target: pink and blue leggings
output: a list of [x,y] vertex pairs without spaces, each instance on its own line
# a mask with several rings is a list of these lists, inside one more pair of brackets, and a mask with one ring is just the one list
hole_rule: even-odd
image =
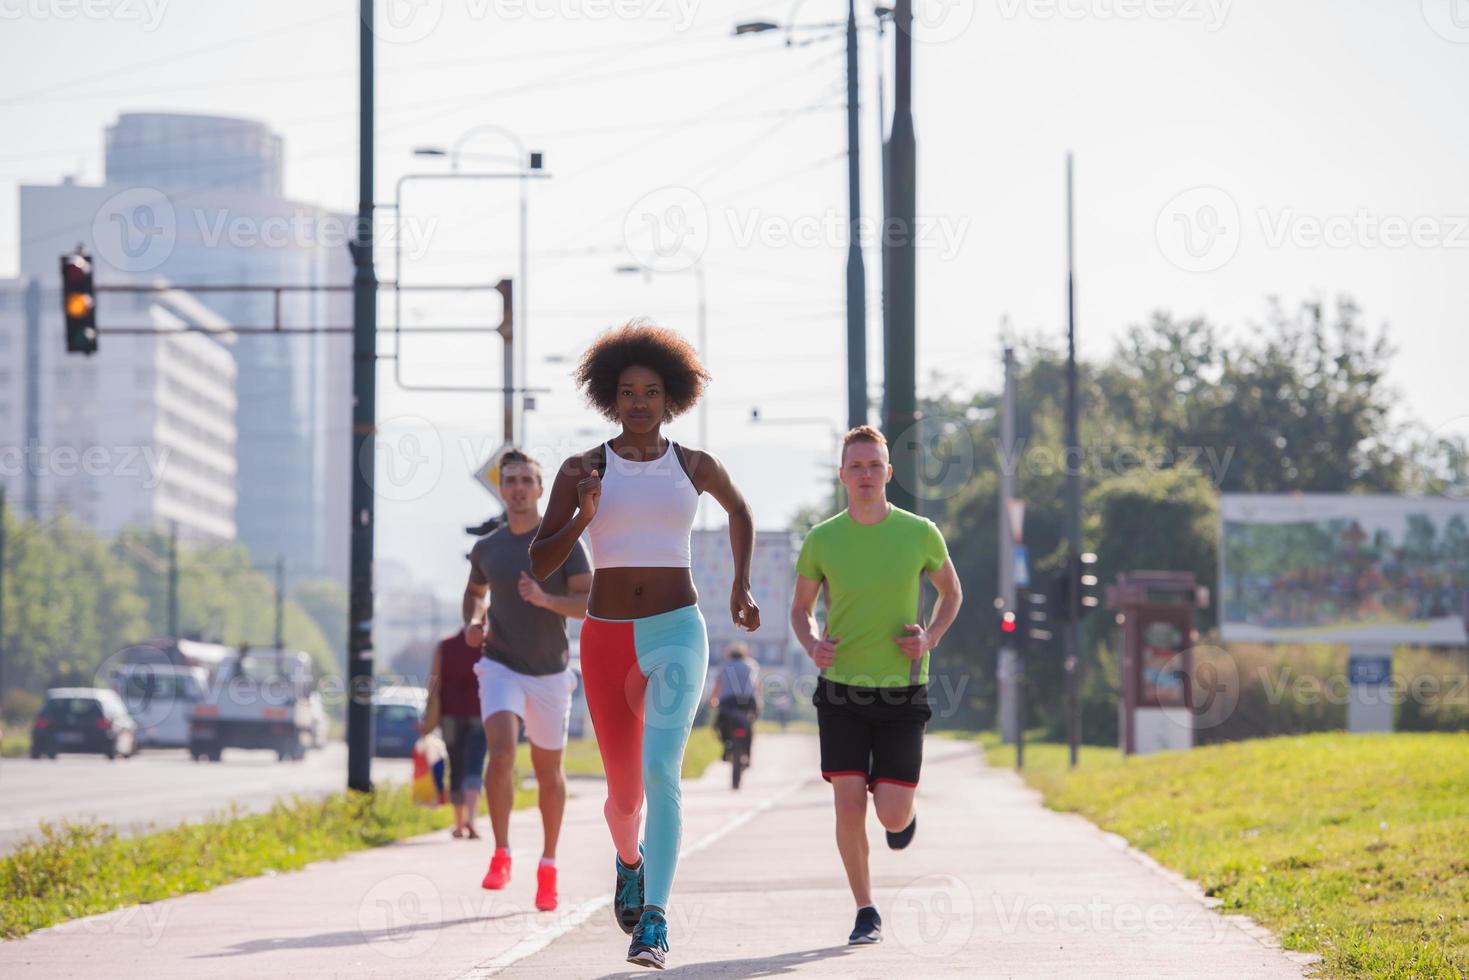
[[680,775],[685,748],[704,687],[708,658],[707,629],[696,604],[652,616],[629,620],[608,620],[587,615],[580,636],[581,668],[588,707],[606,774],[608,794],[604,812],[619,857],[629,866],[639,860],[638,835],[645,793],[648,805],[644,849],[644,905],[667,909],[680,846],[682,824]]

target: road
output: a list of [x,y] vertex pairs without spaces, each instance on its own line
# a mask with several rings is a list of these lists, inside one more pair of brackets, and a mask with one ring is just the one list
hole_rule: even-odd
[[[817,774],[817,750],[810,736],[761,735],[745,788],[733,793],[723,764],[685,786],[684,853],[670,909],[669,975],[685,977],[1108,977],[1301,978],[1303,965],[1239,917],[1219,915],[1197,891],[1078,817],[1049,811],[1012,773],[986,766],[976,745],[930,738],[916,840],[906,852],[888,851],[872,821],[874,885],[887,936],[880,947],[845,946],[854,911],[832,839],[830,791]],[[650,976],[624,963],[627,942],[610,913],[611,852],[603,819],[600,782],[574,781],[559,858],[562,906],[555,914],[533,911],[534,860],[541,838],[536,810],[518,811],[511,822],[516,872],[504,893],[479,889],[491,845],[433,834],[302,869],[69,923],[0,946],[0,974],[9,979],[181,980],[280,977],[484,980],[491,977],[626,978]]]
[[[266,809],[276,800],[294,795],[323,795],[346,787],[346,744],[334,741],[319,751],[311,751],[301,762],[279,763],[273,752],[227,749],[220,763],[195,763],[184,750],[145,749],[131,759],[110,761],[100,756],[64,755],[55,760],[0,759],[0,852],[8,851],[25,838],[35,834],[41,820],[98,820],[129,833],[149,825],[166,826],[220,812],[232,802],[251,812]],[[379,781],[406,781],[412,769],[408,759],[375,759],[372,776]]]

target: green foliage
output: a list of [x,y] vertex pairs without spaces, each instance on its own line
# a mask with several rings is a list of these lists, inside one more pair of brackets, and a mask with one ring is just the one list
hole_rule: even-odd
[[[1076,811],[1141,848],[1164,864],[1199,882],[1207,893],[1223,901],[1221,911],[1245,913],[1272,930],[1287,948],[1321,954],[1323,975],[1332,977],[1455,978],[1469,974],[1469,862],[1464,847],[1463,818],[1469,799],[1462,761],[1469,756],[1469,734],[1330,735],[1258,740],[1123,760],[1117,752],[1084,752],[1078,770],[1066,770],[1061,746],[1027,746],[1025,777],[1055,809]],[[1011,765],[1014,751],[991,736],[980,737],[993,763]]]
[[406,787],[390,786],[370,794],[335,794],[322,799],[297,798],[277,803],[263,814],[246,815],[234,809],[211,819],[137,837],[121,838],[110,828],[93,824],[44,825],[40,838],[28,840],[0,859],[0,938],[10,939],[61,921],[210,888],[243,877],[300,868],[308,864],[450,825],[451,817],[448,807],[427,809],[413,805]]

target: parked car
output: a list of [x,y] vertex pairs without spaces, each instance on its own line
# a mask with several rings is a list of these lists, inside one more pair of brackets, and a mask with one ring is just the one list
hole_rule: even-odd
[[113,672],[113,688],[123,700],[129,714],[138,726],[136,736],[140,747],[180,748],[189,745],[191,715],[195,706],[204,698],[207,676],[204,668],[169,664],[141,663],[124,665]]
[[420,733],[417,727],[427,705],[427,691],[423,687],[391,686],[379,690],[373,699],[374,755],[388,757],[411,757]]
[[33,724],[30,754],[32,759],[44,756],[54,759],[61,752],[105,755],[110,759],[131,757],[137,750],[137,726],[120,697],[112,690],[95,688],[56,688],[47,691],[47,699]]

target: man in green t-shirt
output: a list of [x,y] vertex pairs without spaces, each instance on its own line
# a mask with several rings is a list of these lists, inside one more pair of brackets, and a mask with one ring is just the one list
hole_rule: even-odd
[[[848,509],[812,528],[799,553],[791,619],[794,634],[822,672],[813,700],[818,712],[822,772],[834,789],[837,843],[858,909],[850,945],[881,941],[881,919],[872,900],[866,829],[868,791],[892,849],[906,848],[916,832],[915,802],[925,726],[931,715],[927,692],[929,654],[954,620],[962,601],[961,587],[941,533],[933,522],[889,504],[885,489],[893,474],[884,437],[870,426],[858,426],[844,437],[839,473],[849,501]],[[941,596],[928,623],[923,623],[921,599],[924,574]],[[823,584],[827,590],[828,612],[825,636],[819,636],[814,611]]]

